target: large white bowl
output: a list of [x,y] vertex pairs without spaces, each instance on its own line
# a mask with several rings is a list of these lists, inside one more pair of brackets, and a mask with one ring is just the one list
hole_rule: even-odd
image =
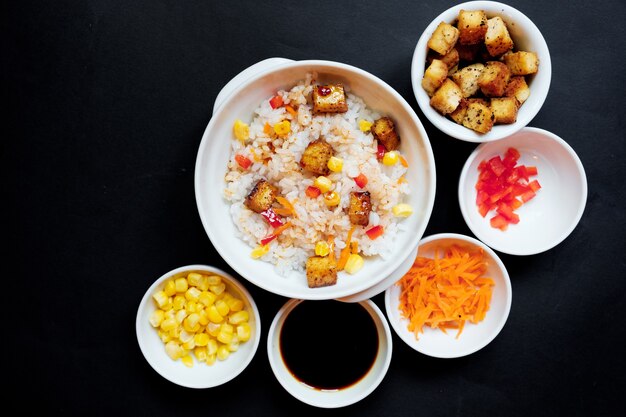
[[[539,29],[529,18],[516,9],[503,3],[488,1],[472,1],[459,4],[443,12],[430,23],[419,39],[413,56],[411,72],[412,85],[417,102],[426,117],[439,129],[448,135],[461,140],[471,142],[490,142],[509,136],[528,124],[535,116],[542,106],[548,93],[551,79],[551,61],[548,47]],[[484,10],[489,18],[499,16],[504,20],[515,45],[515,50],[531,51],[537,53],[539,60],[539,69],[536,75],[526,77],[530,90],[530,96],[519,109],[516,123],[510,124],[494,125],[490,132],[481,134],[456,123],[437,112],[430,104],[430,98],[421,85],[425,70],[426,58],[428,50],[427,43],[438,24],[443,21],[452,24],[458,16],[460,9],[467,10]]]
[[[416,114],[402,97],[382,80],[360,69],[340,63],[318,60],[297,62],[281,59],[271,59],[262,62],[235,78],[217,98],[214,114],[205,131],[197,156],[195,176],[195,189],[198,208],[202,223],[213,245],[226,262],[245,279],[268,291],[291,298],[308,299],[332,299],[346,297],[363,291],[374,286],[396,270],[415,248],[426,227],[433,207],[435,192],[435,165],[431,147],[426,133]],[[401,221],[406,229],[398,233],[394,256],[386,260],[375,257],[367,260],[364,268],[352,277],[341,271],[337,285],[312,289],[308,287],[305,275],[295,273],[287,277],[280,276],[271,264],[250,258],[251,248],[239,238],[229,212],[229,203],[223,198],[224,178],[230,153],[233,121],[237,119],[251,120],[253,112],[263,100],[270,98],[279,89],[289,89],[312,71],[316,71],[322,81],[341,82],[349,86],[353,93],[363,98],[370,108],[394,118],[402,140],[401,149],[410,165],[406,178],[412,190],[407,202],[415,208],[413,215]]]

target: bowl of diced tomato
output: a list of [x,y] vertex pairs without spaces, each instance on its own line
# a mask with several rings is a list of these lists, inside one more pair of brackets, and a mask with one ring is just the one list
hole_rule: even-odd
[[586,204],[587,184],[584,168],[577,154],[564,140],[550,132],[536,128],[527,127],[514,134],[499,141],[480,144],[466,161],[460,177],[458,192],[460,208],[467,225],[476,237],[495,250],[512,255],[531,255],[546,251],[556,246],[571,234],[582,216]]

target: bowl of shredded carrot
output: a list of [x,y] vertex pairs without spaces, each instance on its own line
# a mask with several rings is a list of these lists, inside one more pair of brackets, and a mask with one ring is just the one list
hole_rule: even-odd
[[505,266],[493,250],[476,239],[458,234],[447,233],[433,235],[425,238],[420,242],[417,255],[411,269],[399,280],[385,291],[385,307],[390,323],[400,338],[412,348],[426,355],[442,358],[453,358],[469,355],[481,349],[491,342],[501,331],[508,317],[512,299],[512,290],[509,276]]

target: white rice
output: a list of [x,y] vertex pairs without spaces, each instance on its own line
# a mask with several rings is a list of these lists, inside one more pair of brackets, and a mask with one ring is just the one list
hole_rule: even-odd
[[[274,264],[281,275],[286,276],[292,271],[304,272],[306,259],[314,255],[315,244],[331,235],[335,238],[337,256],[343,247],[351,226],[348,216],[342,209],[348,205],[350,192],[367,190],[371,195],[372,210],[369,226],[356,226],[351,240],[357,241],[360,255],[388,257],[394,250],[395,238],[400,227],[391,210],[410,192],[407,182],[398,181],[407,169],[399,163],[391,167],[381,164],[376,158],[377,144],[371,133],[363,133],[357,124],[361,119],[372,122],[381,116],[368,109],[363,100],[347,91],[348,112],[333,114],[313,114],[309,96],[315,84],[316,74],[312,73],[289,91],[278,91],[285,103],[297,108],[297,117],[292,116],[283,106],[272,110],[268,100],[264,100],[256,110],[250,125],[250,138],[244,145],[233,137],[231,154],[225,179],[224,198],[231,203],[231,215],[241,238],[252,247],[258,246],[261,239],[272,233],[273,229],[261,216],[245,207],[244,201],[254,184],[264,178],[279,189],[279,194],[288,199],[295,207],[297,218],[290,217],[289,221],[292,225],[270,244],[270,250],[260,259]],[[326,176],[333,182],[333,190],[341,196],[341,204],[330,209],[326,206],[322,197],[312,198],[306,196],[305,189],[314,183],[316,175],[302,169],[299,164],[303,152],[309,143],[321,137],[333,147],[335,156],[344,159],[343,171]],[[291,122],[291,131],[286,138],[272,138],[263,132],[265,124],[273,125],[285,119]],[[384,234],[373,241],[364,232],[376,224],[384,227]],[[235,160],[236,153],[247,157],[254,163],[243,172]],[[354,179],[360,172],[367,177],[368,182],[363,190],[356,185]]]

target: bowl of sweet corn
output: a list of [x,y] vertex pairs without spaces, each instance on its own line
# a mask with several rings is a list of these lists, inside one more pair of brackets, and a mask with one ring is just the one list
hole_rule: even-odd
[[136,317],[136,330],[139,346],[148,363],[163,377],[179,385],[192,388],[210,388],[227,382],[239,375],[251,361],[255,354],[260,340],[260,321],[258,309],[251,295],[234,277],[214,267],[203,265],[189,265],[169,271],[154,282],[142,298]]

